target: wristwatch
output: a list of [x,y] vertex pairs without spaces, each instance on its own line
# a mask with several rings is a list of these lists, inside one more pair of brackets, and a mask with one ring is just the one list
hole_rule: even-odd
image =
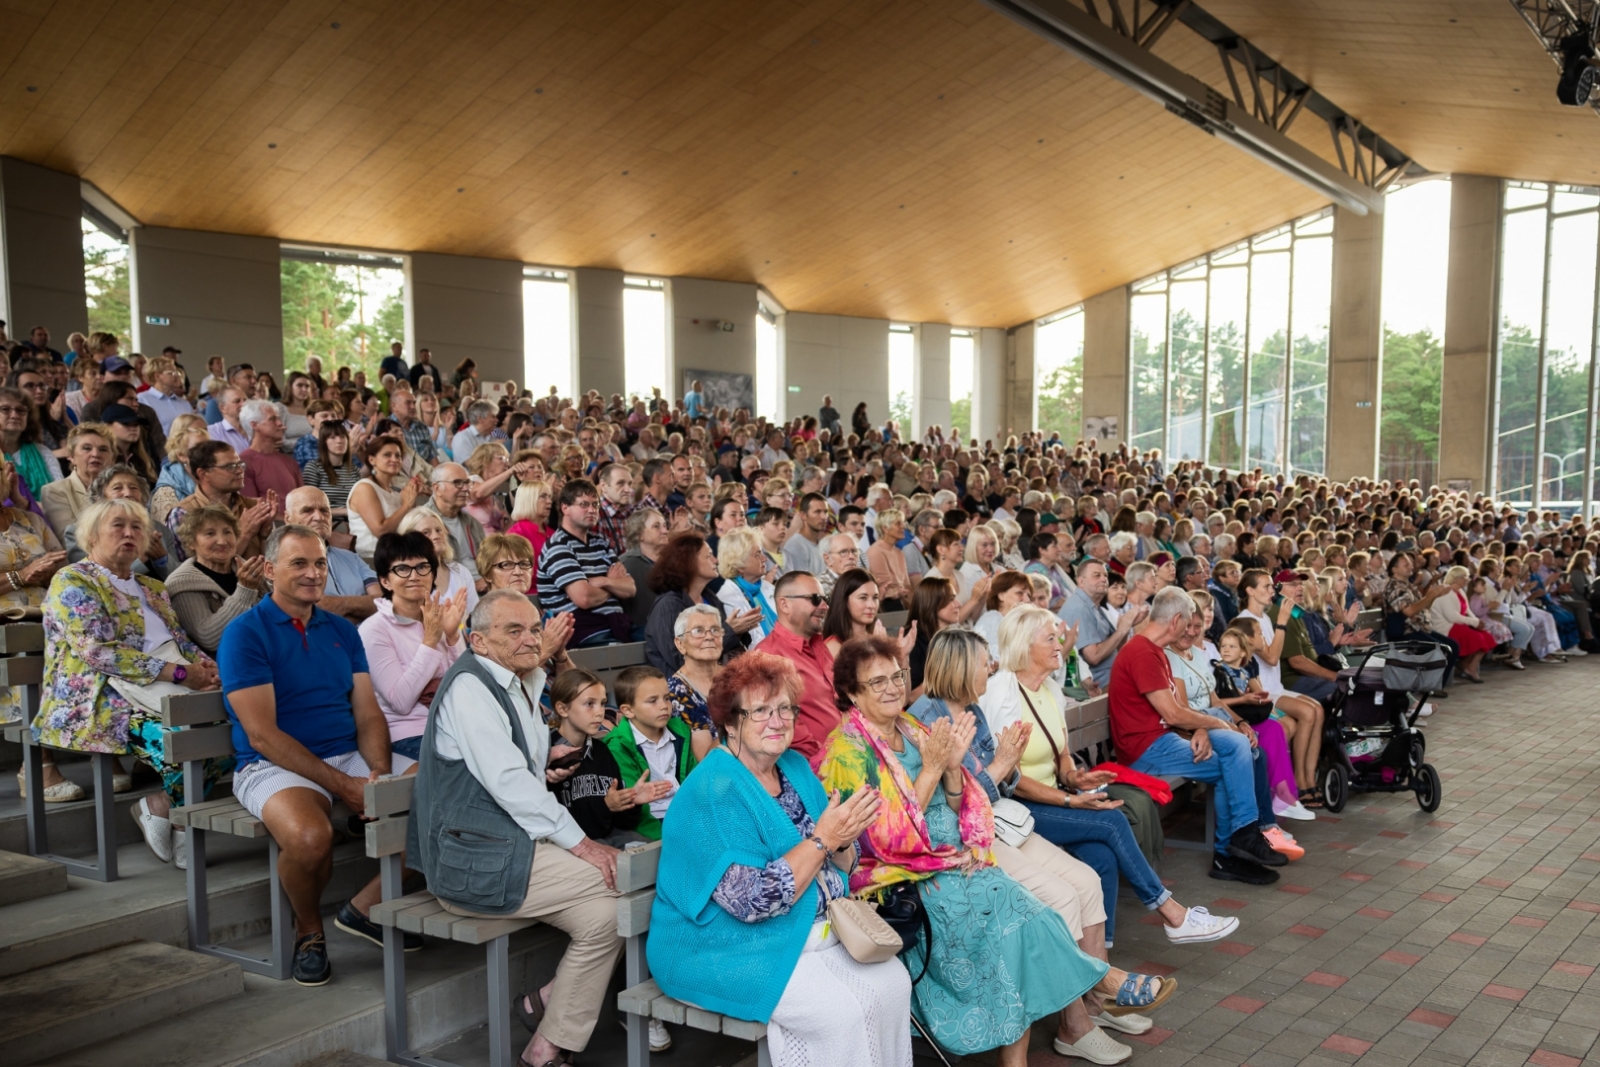
[[185,666],[174,666],[173,671],[173,681],[181,685],[186,680],[188,672]]

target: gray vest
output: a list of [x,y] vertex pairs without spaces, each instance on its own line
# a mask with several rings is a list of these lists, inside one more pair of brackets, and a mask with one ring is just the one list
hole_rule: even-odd
[[513,740],[533,774],[544,773],[532,761],[522,725],[510,697],[469,649],[461,656],[442,679],[433,702],[423,738],[408,827],[407,865],[424,873],[429,890],[440,899],[470,911],[490,915],[509,914],[517,910],[525,899],[535,843],[468,769],[464,761],[438,756],[435,741],[437,714],[442,700],[460,674],[477,677],[495,698],[510,724]]

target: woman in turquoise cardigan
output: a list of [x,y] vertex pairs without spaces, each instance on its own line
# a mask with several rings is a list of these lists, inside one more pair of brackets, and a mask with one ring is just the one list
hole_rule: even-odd
[[765,1023],[774,1067],[803,1065],[910,1067],[910,977],[898,961],[861,965],[849,955],[826,921],[827,901],[847,895],[846,877],[860,860],[854,840],[878,815],[880,801],[875,789],[860,789],[848,801],[827,797],[802,756],[789,750],[794,730],[794,701],[802,686],[796,669],[781,657],[752,652],[737,658],[719,674],[708,698],[710,716],[723,741],[680,787],[663,827],[662,848],[647,953],[653,976],[667,996],[728,1016]]

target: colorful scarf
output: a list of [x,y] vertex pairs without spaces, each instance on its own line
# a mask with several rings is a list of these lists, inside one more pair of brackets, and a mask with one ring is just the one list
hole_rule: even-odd
[[[986,791],[971,773],[963,769],[964,786],[957,816],[963,848],[933,844],[912,781],[896,755],[878,738],[858,709],[852,709],[826,740],[813,765],[827,793],[839,792],[844,799],[862,787],[876,788],[884,799],[878,818],[860,837],[861,861],[849,880],[853,895],[869,895],[897,882],[922,880],[946,870],[965,870],[993,865],[994,820]],[[919,745],[929,732],[916,718],[902,711],[898,723],[901,734]]]

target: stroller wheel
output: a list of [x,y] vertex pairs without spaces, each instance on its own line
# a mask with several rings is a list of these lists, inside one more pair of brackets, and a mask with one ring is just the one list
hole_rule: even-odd
[[1416,775],[1416,799],[1422,811],[1431,813],[1437,810],[1442,800],[1442,784],[1436,768],[1430,764],[1422,764]]
[[1342,810],[1348,800],[1348,781],[1344,767],[1337,765],[1328,766],[1323,777],[1323,790],[1326,809],[1335,814]]

